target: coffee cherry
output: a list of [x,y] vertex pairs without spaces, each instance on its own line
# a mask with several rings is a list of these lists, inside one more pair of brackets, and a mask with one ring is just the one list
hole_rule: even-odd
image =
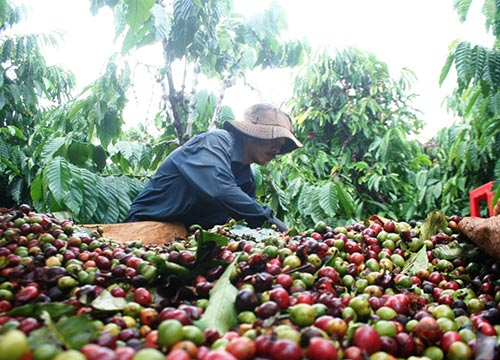
[[237,311],[254,310],[257,305],[259,304],[259,300],[257,296],[253,290],[248,289],[244,289],[239,291],[236,297],[235,304]]

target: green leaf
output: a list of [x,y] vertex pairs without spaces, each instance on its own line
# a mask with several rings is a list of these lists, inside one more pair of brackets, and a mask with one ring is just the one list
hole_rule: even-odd
[[311,186],[311,185],[307,183],[303,185],[299,194],[298,205],[299,212],[303,215],[309,216],[310,212],[311,203],[310,200],[312,196],[315,189],[315,187]]
[[230,107],[226,106],[222,106],[219,112],[219,120],[222,124],[225,121],[232,120],[236,119],[233,111]]
[[31,185],[30,190],[30,195],[32,199],[35,204],[40,203],[42,200],[44,195],[43,186],[43,177],[41,172],[39,172],[35,177]]
[[15,164],[11,161],[3,157],[0,157],[0,162],[7,166],[10,170],[20,176],[22,175],[21,169],[17,168]]
[[439,76],[439,85],[441,86],[448,75],[449,71],[450,73],[451,65],[453,65],[453,61],[455,60],[455,55],[454,53],[450,53],[446,59],[446,61],[442,69],[441,68],[441,73]]
[[459,16],[460,21],[463,22],[465,21],[472,2],[472,0],[455,0],[453,5]]
[[53,157],[55,153],[59,151],[61,147],[65,144],[65,138],[61,137],[57,137],[52,139],[43,146],[43,148],[41,156],[43,161],[45,162],[49,162]]
[[310,215],[314,223],[316,223],[322,220],[326,217],[325,216],[324,212],[321,206],[320,207],[319,198],[320,194],[319,191],[314,191],[316,192],[313,192],[311,197],[310,200],[311,205],[310,210]]
[[[2,127],[0,128],[0,132],[13,137],[16,137],[22,140],[26,140],[26,138],[21,129],[20,130],[17,126],[11,125],[7,125],[6,127]],[[1,110],[1,106],[0,104],[0,108]]]
[[85,163],[91,156],[93,148],[91,144],[75,141],[73,141],[68,147],[67,154],[68,152],[68,158],[70,162],[76,165],[81,165]]
[[63,204],[66,197],[66,193],[71,192],[71,181],[72,175],[70,169],[69,164],[65,158],[57,157],[50,161],[46,166],[45,173],[46,173],[47,185],[54,199],[59,205]]
[[159,4],[155,4],[151,12],[153,16],[154,25],[155,33],[157,34],[158,38],[162,40],[162,41],[167,40],[171,29],[171,23],[169,19],[166,15],[165,8]]
[[69,209],[73,214],[77,215],[80,213],[84,199],[82,190],[84,186],[85,179],[81,176],[81,172],[79,168],[71,165],[69,166],[71,174],[71,188],[66,194],[64,198],[64,203],[65,207]]
[[104,188],[98,188],[101,194],[103,190],[105,194],[105,199],[99,199],[99,208],[103,209],[106,208],[103,218],[104,223],[117,223],[127,211],[130,204],[130,200],[126,192],[127,189],[123,189],[123,184],[117,177],[111,176],[112,177],[100,178],[95,179],[99,179],[98,186],[103,184]]
[[128,194],[128,185],[125,177],[112,176],[112,177],[107,178],[108,187],[111,196],[112,194],[116,200],[116,207],[118,212],[115,219],[109,222],[117,222],[124,218],[127,214],[130,206],[131,200]]
[[45,312],[42,317],[49,329],[60,342],[62,344],[68,349],[79,349],[83,346],[91,342],[91,340],[97,337],[99,333],[98,328],[92,320],[86,317],[80,316],[65,317],[60,319],[57,323],[54,323],[49,314]]
[[200,24],[196,15],[197,15],[199,8],[191,1],[181,1],[177,0],[173,2],[174,18],[173,26],[170,35],[171,39],[170,43],[172,47],[172,58],[180,58],[185,55],[193,41],[194,35],[200,27]]
[[338,209],[338,201],[336,191],[334,186],[329,182],[322,185],[319,190],[319,203],[321,207],[327,216],[332,217],[335,215]]
[[64,316],[68,316],[76,314],[76,309],[74,306],[62,303],[35,303],[33,304],[28,304],[16,307],[9,311],[6,315],[12,316],[16,316],[27,317],[31,316],[40,319],[43,313],[47,313],[52,319],[57,320]]
[[471,79],[471,69],[472,53],[471,44],[468,42],[460,42],[457,46],[455,52],[455,65],[459,82],[462,87],[467,87]]
[[232,329],[237,325],[237,314],[235,306],[235,301],[238,291],[236,287],[231,283],[230,279],[231,275],[234,270],[238,260],[237,257],[226,269],[210,292],[210,298],[206,309],[201,318],[197,321],[195,321],[195,325],[204,330],[207,329],[216,329],[221,335]]
[[99,170],[103,170],[106,165],[107,155],[105,149],[101,146],[93,146],[92,157],[92,159],[97,166]]
[[127,7],[126,20],[130,27],[135,31],[148,19],[150,15],[150,11],[153,7],[156,2],[153,0],[126,0],[125,2]]
[[98,194],[97,199],[97,205],[96,212],[95,216],[99,219],[101,219],[101,223],[105,223],[108,209],[111,205],[107,198],[108,196],[106,184],[103,177],[97,176],[95,178],[96,185],[96,189]]
[[349,218],[351,217],[354,211],[354,202],[352,197],[349,193],[341,183],[335,183],[335,189],[338,196],[338,198],[340,206],[344,211],[345,215]]
[[85,223],[91,222],[97,208],[98,204],[97,199],[99,195],[95,179],[95,175],[86,169],[80,169],[83,182],[82,192],[83,196],[83,200],[78,216],[80,222]]
[[58,348],[62,351],[62,344],[48,327],[43,326],[30,332],[29,337],[29,343],[32,349],[35,349],[40,346],[46,344],[51,344]]
[[196,258],[197,263],[201,262],[205,259],[209,258],[214,246],[221,247],[227,245],[229,241],[228,237],[217,233],[204,230],[200,230],[195,234],[197,243]]

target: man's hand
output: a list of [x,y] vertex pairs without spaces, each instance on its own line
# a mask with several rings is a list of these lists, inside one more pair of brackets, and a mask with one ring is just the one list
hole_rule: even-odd
[[274,212],[270,207],[266,206],[264,206],[266,216],[268,219],[268,223],[277,227],[280,232],[283,232],[288,231],[288,226],[283,222],[281,220],[274,216]]
[[288,226],[283,222],[279,219],[275,217],[273,217],[272,221],[271,219],[271,224],[275,224],[280,232],[284,232],[288,231]]

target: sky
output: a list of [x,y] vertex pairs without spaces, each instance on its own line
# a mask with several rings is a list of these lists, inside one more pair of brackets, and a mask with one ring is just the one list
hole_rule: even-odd
[[[392,77],[398,77],[402,68],[407,68],[415,72],[416,78],[411,91],[417,95],[414,105],[423,112],[422,119],[426,121],[426,125],[420,136],[424,140],[434,136],[440,128],[451,126],[454,119],[447,112],[443,103],[445,97],[451,93],[455,85],[453,72],[440,88],[439,75],[447,57],[450,44],[456,39],[463,40],[489,47],[493,45],[493,37],[484,30],[484,17],[481,13],[482,0],[474,0],[467,20],[461,25],[453,8],[453,0],[307,0],[279,0],[287,14],[288,32],[291,37],[308,40],[314,47],[325,46],[341,50],[347,47],[353,47],[373,53],[378,59],[388,64]],[[104,8],[95,17],[90,14],[88,0],[17,0],[31,8],[25,30],[48,32],[56,30],[63,32],[65,41],[56,49],[46,49],[47,63],[58,64],[72,71],[77,76],[77,84],[80,88],[94,80],[104,71],[108,58],[117,48],[113,42],[114,30],[112,12]],[[259,91],[253,91],[239,87],[230,89],[227,93],[224,103],[233,107],[236,114],[253,103],[263,101],[280,104],[291,95],[293,79],[287,72],[276,72],[271,74],[252,74],[250,79]],[[131,96],[130,104],[124,115],[129,124],[134,124],[134,120],[143,117],[144,112],[155,113],[152,102],[154,88],[146,84],[143,89],[135,91]],[[234,0],[236,11],[249,14],[266,6],[270,0]],[[162,56],[159,51],[152,50],[143,54],[139,61],[161,64]]]

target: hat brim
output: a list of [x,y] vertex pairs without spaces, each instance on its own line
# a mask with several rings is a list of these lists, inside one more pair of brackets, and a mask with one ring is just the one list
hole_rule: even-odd
[[234,130],[238,131],[246,135],[257,138],[267,140],[272,139],[285,138],[285,144],[281,148],[281,154],[287,153],[304,146],[288,129],[280,126],[276,126],[253,124],[246,123],[239,121],[230,120],[224,123],[224,129],[229,131]]

